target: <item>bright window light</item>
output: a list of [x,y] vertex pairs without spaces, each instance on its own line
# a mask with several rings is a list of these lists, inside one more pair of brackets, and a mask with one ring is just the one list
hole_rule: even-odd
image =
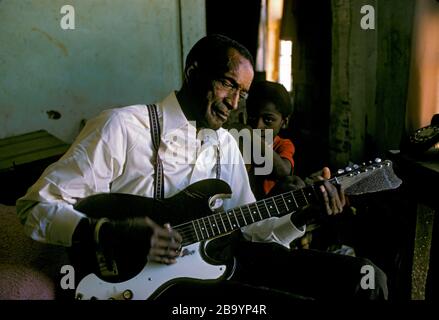
[[288,91],[292,91],[292,41],[282,40],[280,42],[280,50],[279,73],[279,81]]

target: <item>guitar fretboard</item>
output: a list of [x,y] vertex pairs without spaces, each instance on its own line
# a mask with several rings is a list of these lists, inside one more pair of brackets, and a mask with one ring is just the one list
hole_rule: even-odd
[[228,210],[219,212],[205,217],[190,221],[173,227],[177,231],[183,236],[183,246],[220,236],[253,223],[273,217],[279,217],[293,212],[300,208],[307,206],[308,204],[317,200],[317,198],[313,185],[299,190],[288,192],[269,198]]

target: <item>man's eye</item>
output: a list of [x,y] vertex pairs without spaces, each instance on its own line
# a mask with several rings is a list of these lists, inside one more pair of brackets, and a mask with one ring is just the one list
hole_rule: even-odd
[[221,83],[223,86],[229,89],[232,89],[234,87],[233,84],[232,85],[229,81],[225,80],[222,80]]

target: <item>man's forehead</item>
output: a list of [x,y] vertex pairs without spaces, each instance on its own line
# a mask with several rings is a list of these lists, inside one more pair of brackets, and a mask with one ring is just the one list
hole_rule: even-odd
[[248,66],[249,67],[253,68],[250,61],[245,57],[237,50],[233,48],[229,48],[227,51],[227,60],[228,60],[227,64],[230,70],[231,69],[236,69],[241,65],[243,64]]

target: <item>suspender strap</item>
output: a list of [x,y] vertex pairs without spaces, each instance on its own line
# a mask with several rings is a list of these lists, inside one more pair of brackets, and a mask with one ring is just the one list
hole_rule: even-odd
[[163,167],[162,162],[159,156],[159,149],[161,137],[160,125],[158,116],[157,107],[154,103],[150,105],[147,105],[149,116],[151,131],[151,135],[152,139],[153,147],[155,151],[154,176],[154,199],[164,199],[164,182]]
[[[158,150],[160,145],[161,135],[160,125],[158,116],[157,107],[154,103],[150,105],[147,105],[147,110],[148,108],[153,147],[155,151],[154,178],[154,199],[164,199],[164,180],[163,167],[162,162],[159,156]],[[220,152],[220,148],[218,145],[217,149],[216,162],[215,166],[216,178],[220,180],[221,173]]]
[[218,145],[217,150],[217,154],[215,167],[216,175],[216,179],[220,179],[221,174],[221,170],[220,155],[220,148]]

